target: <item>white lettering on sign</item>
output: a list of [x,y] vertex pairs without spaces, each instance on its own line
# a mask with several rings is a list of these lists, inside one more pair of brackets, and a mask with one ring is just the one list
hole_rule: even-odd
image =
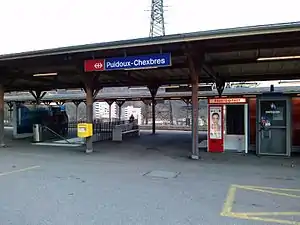
[[161,59],[154,59],[144,60],[140,60],[138,59],[134,60],[134,66],[142,66],[157,65],[165,64],[165,59],[163,58]]
[[107,68],[121,68],[119,67],[124,68],[129,67],[131,66],[131,62],[130,61],[124,62],[117,61],[115,62],[107,62],[106,67]]
[[264,112],[267,114],[278,114],[282,113],[279,111],[269,110]]
[[121,68],[136,67],[143,67],[159,65],[163,65],[167,62],[166,61],[164,58],[158,59],[151,59],[151,58],[147,60],[143,60],[137,59],[133,61],[111,61],[113,62],[108,61],[106,64],[106,69]]

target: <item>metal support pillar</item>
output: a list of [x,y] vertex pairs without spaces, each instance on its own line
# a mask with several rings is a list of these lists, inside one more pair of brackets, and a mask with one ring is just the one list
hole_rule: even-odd
[[4,104],[5,106],[4,97],[4,88],[2,84],[0,84],[0,147],[5,147],[4,138]]
[[121,120],[122,108],[123,104],[127,101],[125,100],[116,100],[116,104],[118,105],[118,111],[119,109],[118,114],[118,118],[120,122]]
[[[87,123],[93,123],[93,90],[90,86],[86,85],[85,92],[86,90],[86,107],[87,119]],[[86,153],[90,153],[93,152],[93,137],[91,136],[86,138]]]
[[245,128],[244,126],[245,132],[244,130],[245,134],[245,152],[247,155],[248,151],[248,145],[249,135],[249,131],[248,126],[249,128],[248,119],[249,121],[248,110],[248,104],[245,104],[244,107],[244,118]]
[[[93,103],[98,93],[101,88],[98,81],[98,76],[96,75],[89,77],[82,77],[82,78],[84,85],[84,89],[86,93],[86,118],[87,116],[86,122],[89,123],[93,124]],[[93,152],[93,136],[86,138],[86,153],[90,153]]]
[[51,100],[44,100],[42,101],[45,105],[49,106],[52,102]]
[[39,90],[33,91],[31,90],[29,91],[35,99],[36,103],[36,105],[40,105],[42,99],[46,94],[48,92],[43,92]]
[[11,123],[12,122],[12,118],[13,106],[14,105],[13,102],[7,102],[8,108],[9,106],[8,112],[9,110],[9,122]]
[[226,83],[225,80],[221,79],[217,79],[216,82],[216,87],[220,98],[222,96],[225,86]]
[[155,114],[156,114],[155,110],[156,106],[155,108],[156,104],[156,101],[154,97],[152,97],[152,104],[151,102],[152,110],[152,134],[155,134],[156,132],[156,121],[155,123],[156,118]]
[[147,104],[145,104],[145,124],[148,125],[148,121],[149,111],[149,105]]
[[59,106],[61,107],[62,106],[65,104],[65,101],[61,100],[59,101],[54,102]]
[[143,103],[145,104],[145,114],[144,114],[145,116],[144,120],[145,118],[145,124],[148,125],[148,121],[149,111],[149,105],[151,105],[151,100],[149,100],[143,99]]
[[192,90],[192,100],[191,98],[192,104],[192,153],[191,158],[194,159],[199,159],[198,136],[199,138],[198,128],[199,106],[198,95],[198,91],[199,77],[203,63],[204,59],[204,54],[200,52],[194,52],[190,46],[188,54],[187,52],[189,67],[191,80]]
[[169,115],[170,125],[174,125],[173,120],[173,109],[171,100],[169,100]]
[[191,98],[183,98],[181,99],[185,102],[186,106],[186,126],[190,126],[189,117],[189,105],[191,105]]
[[109,122],[113,121],[112,120],[112,119],[111,116],[112,118],[111,111],[111,107],[114,102],[114,100],[109,99],[111,100],[106,100],[106,101],[109,106]]
[[76,108],[75,115],[75,120],[77,124],[78,122],[78,108],[82,101],[78,100],[74,100],[71,102],[73,102]]
[[152,134],[155,134],[156,132],[155,116],[156,113],[155,112],[156,100],[155,99],[159,86],[155,85],[148,87],[151,94],[151,98],[152,112]]
[[192,159],[199,159],[198,136],[198,123],[199,111],[198,92],[198,76],[194,76],[193,80],[192,81]]
[[109,104],[109,121],[111,122],[112,121],[111,114],[111,104]]

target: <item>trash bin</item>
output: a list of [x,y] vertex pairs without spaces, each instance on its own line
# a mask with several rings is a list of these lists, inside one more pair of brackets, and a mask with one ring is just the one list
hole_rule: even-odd
[[41,142],[42,140],[42,125],[40,124],[34,124],[33,127],[33,142]]

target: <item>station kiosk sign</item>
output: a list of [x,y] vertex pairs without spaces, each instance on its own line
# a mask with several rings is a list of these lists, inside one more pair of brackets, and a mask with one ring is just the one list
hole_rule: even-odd
[[208,141],[208,152],[223,152],[229,150],[243,151],[246,152],[248,151],[248,109],[247,102],[246,98],[228,98],[223,97],[219,98],[214,98],[208,99],[208,131],[207,135]]

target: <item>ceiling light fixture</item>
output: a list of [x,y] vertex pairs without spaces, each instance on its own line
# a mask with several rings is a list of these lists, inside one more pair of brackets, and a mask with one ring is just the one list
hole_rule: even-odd
[[300,59],[300,55],[295,55],[297,56],[286,56],[270,57],[263,57],[257,58],[257,61],[269,61],[284,60],[289,60],[296,59]]
[[57,76],[57,73],[53,72],[51,73],[42,73],[38,74],[34,74],[32,75],[36,77],[45,76]]
[[178,85],[171,85],[170,86],[166,86],[162,87],[167,89],[170,88],[180,88],[180,86]]

